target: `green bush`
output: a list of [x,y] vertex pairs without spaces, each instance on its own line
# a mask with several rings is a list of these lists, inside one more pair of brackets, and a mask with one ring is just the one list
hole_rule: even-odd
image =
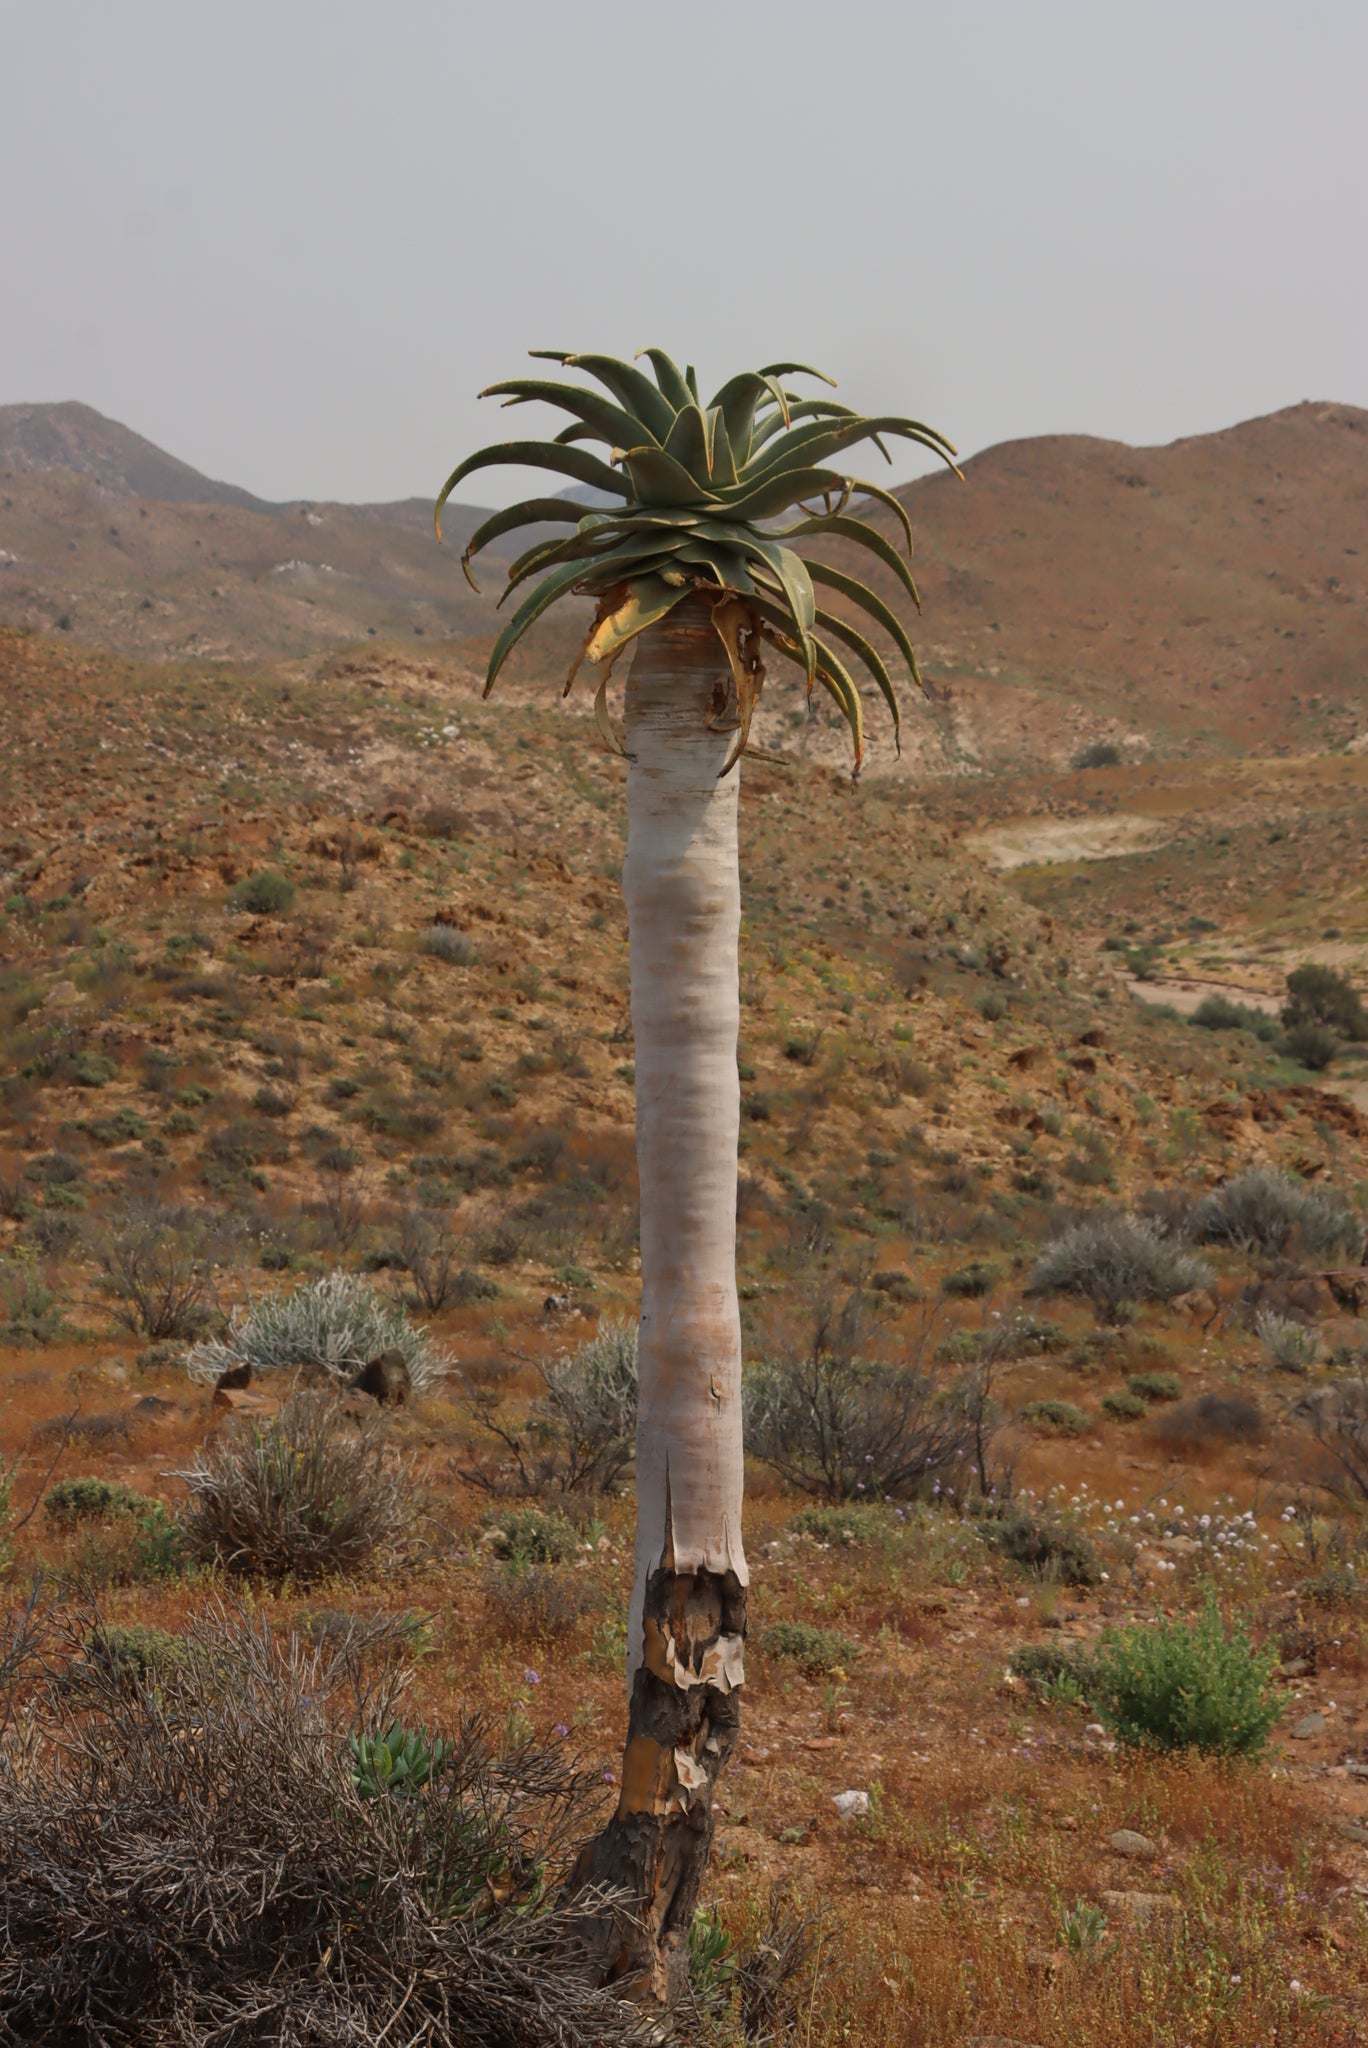
[[858,1654],[858,1645],[839,1632],[801,1621],[779,1621],[760,1631],[759,1646],[763,1654],[793,1662],[810,1675],[821,1675],[848,1668]]
[[1096,1657],[1090,1695],[1095,1710],[1111,1734],[1126,1747],[1175,1751],[1191,1749],[1226,1757],[1255,1757],[1262,1752],[1283,1708],[1270,1687],[1279,1660],[1275,1650],[1259,1652],[1238,1624],[1226,1629],[1211,1592],[1197,1618],[1134,1624],[1104,1638]]
[[120,1483],[92,1476],[67,1479],[53,1486],[44,1499],[43,1510],[45,1517],[57,1528],[73,1528],[80,1522],[108,1520],[120,1515],[143,1515],[149,1508],[161,1505],[144,1495]]
[[894,1525],[888,1512],[879,1506],[851,1503],[846,1505],[815,1505],[804,1509],[790,1519],[789,1530],[813,1536],[819,1542],[855,1546],[878,1542],[888,1534]]
[[1190,1021],[1193,1026],[1213,1031],[1244,1030],[1251,1032],[1263,1042],[1272,1042],[1278,1035],[1278,1022],[1272,1015],[1249,1005],[1240,1004],[1223,995],[1209,995],[1191,1013]]
[[1173,1401],[1182,1397],[1182,1382],[1177,1374],[1161,1371],[1147,1371],[1130,1376],[1128,1383],[1129,1391],[1144,1403],[1156,1403]]
[[294,883],[285,876],[269,869],[256,872],[237,883],[230,893],[229,901],[236,908],[261,916],[287,913],[294,904],[296,892]]
[[1086,1413],[1074,1403],[1058,1398],[1044,1398],[1027,1403],[1021,1412],[1023,1421],[1045,1433],[1068,1437],[1078,1437],[1089,1427],[1089,1419]]
[[579,1540],[575,1529],[563,1516],[530,1507],[515,1510],[500,1517],[498,1524],[489,1533],[488,1545],[495,1556],[523,1564],[564,1562],[576,1552]]
[[981,1298],[991,1291],[998,1278],[997,1268],[987,1261],[976,1260],[947,1274],[941,1280],[941,1291],[948,1296],[967,1298]]
[[1014,1503],[982,1518],[983,1539],[1004,1557],[1032,1571],[1049,1575],[1062,1584],[1089,1586],[1099,1583],[1102,1575],[1096,1550],[1086,1535],[1072,1526],[1037,1513],[1022,1504]]
[[1101,1404],[1104,1411],[1113,1420],[1128,1422],[1143,1418],[1148,1412],[1148,1403],[1143,1397],[1128,1389],[1110,1393],[1104,1396]]
[[171,1672],[183,1669],[187,1661],[187,1646],[182,1638],[152,1625],[136,1623],[104,1623],[87,1638],[84,1647],[85,1662],[117,1678],[121,1683],[139,1685],[155,1681]]
[[1071,1681],[1081,1693],[1086,1691],[1091,1674],[1090,1662],[1077,1647],[1063,1642],[1019,1646],[1011,1655],[1010,1671],[1040,1694],[1057,1696],[1063,1689],[1063,1682]]
[[1280,1048],[1292,1061],[1313,1072],[1322,1072],[1332,1064],[1342,1042],[1337,1034],[1328,1026],[1313,1020],[1304,1020],[1289,1028],[1280,1041]]
[[1282,1011],[1282,1021],[1290,1032],[1305,1024],[1319,1025],[1341,1039],[1358,1040],[1368,1038],[1368,1014],[1361,998],[1344,974],[1319,963],[1308,963],[1291,971],[1287,976],[1288,999]]

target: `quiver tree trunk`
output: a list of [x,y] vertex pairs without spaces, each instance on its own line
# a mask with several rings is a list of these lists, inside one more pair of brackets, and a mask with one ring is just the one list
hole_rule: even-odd
[[739,893],[737,838],[739,766],[721,774],[735,741],[736,703],[727,659],[704,598],[691,598],[640,638],[626,692],[628,846],[622,881],[629,917],[640,1192],[642,1292],[636,1473],[638,1518],[628,1657],[629,1723],[617,1813],[580,1859],[575,1882],[625,1888],[641,1905],[639,1925],[605,1934],[603,1975],[645,2006],[668,2007],[687,1972],[689,1932],[713,1837],[712,1791],[737,1737],[747,1578],[741,1531],[743,1480],[740,1322],[734,1269],[739,1085],[737,1073]]

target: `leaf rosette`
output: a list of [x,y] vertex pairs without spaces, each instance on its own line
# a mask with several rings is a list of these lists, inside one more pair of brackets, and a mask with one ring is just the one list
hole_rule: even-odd
[[[526,499],[492,514],[472,534],[461,561],[472,588],[471,559],[490,543],[521,528],[569,525],[569,534],[538,539],[511,564],[501,605],[522,592],[490,655],[485,695],[523,634],[560,598],[571,593],[596,599],[595,615],[565,686],[567,695],[585,660],[601,672],[595,709],[606,738],[617,743],[606,709],[607,678],[620,651],[692,593],[707,595],[736,689],[724,728],[737,734],[722,773],[744,752],[764,675],[765,644],[801,667],[809,690],[825,688],[851,727],[857,769],[864,751],[861,698],[846,661],[853,655],[872,677],[900,730],[899,704],[888,662],[864,629],[866,621],[888,636],[920,687],[914,646],[896,610],[868,585],[811,551],[813,543],[833,538],[866,548],[919,606],[911,570],[912,534],[906,510],[891,492],[832,465],[848,448],[871,441],[890,462],[887,442],[895,437],[924,446],[954,468],[955,449],[940,433],[913,418],[861,415],[827,396],[804,397],[787,386],[797,376],[833,381],[802,364],[777,363],[730,378],[705,405],[692,366],[681,371],[662,349],[641,350],[653,373],[608,356],[547,350],[530,353],[591,377],[600,388],[535,376],[498,383],[480,395],[501,397],[508,406],[543,401],[570,414],[570,424],[551,440],[505,440],[469,455],[449,476],[436,502],[436,526],[450,494],[469,474],[500,464],[538,467],[588,486],[613,502],[591,509],[568,495]],[[875,504],[892,511],[906,552],[861,514]],[[818,601],[817,588],[845,602],[841,613]],[[605,459],[583,443],[607,447]]]

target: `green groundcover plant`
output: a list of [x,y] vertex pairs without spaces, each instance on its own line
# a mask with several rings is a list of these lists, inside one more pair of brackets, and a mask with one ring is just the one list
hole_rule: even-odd
[[1105,1727],[1124,1746],[1172,1751],[1191,1749],[1218,1756],[1252,1758],[1261,1754],[1283,1708],[1270,1687],[1278,1659],[1274,1651],[1258,1651],[1241,1625],[1224,1625],[1213,1592],[1208,1590],[1202,1609],[1194,1618],[1133,1624],[1104,1639],[1089,1681],[1093,1705]]

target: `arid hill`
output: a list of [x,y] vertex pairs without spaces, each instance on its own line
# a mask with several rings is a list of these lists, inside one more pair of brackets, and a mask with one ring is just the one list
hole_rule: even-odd
[[[1332,404],[1304,404],[1218,432],[1147,450],[1081,436],[1045,437],[995,446],[967,463],[965,485],[943,474],[901,491],[915,524],[924,610],[920,638],[931,697],[908,702],[902,771],[917,774],[1066,766],[1088,744],[1111,742],[1126,756],[1337,749],[1361,736],[1368,661],[1368,557],[1360,554],[1368,505],[1368,412]],[[435,546],[425,497],[389,505],[267,504],[209,480],[84,406],[0,408],[0,619],[138,657],[270,661],[370,638],[444,640],[473,668],[488,646],[505,555],[491,550],[478,597],[459,575],[458,547],[480,515],[474,507],[450,508],[447,549]],[[763,744],[803,748],[835,766],[844,749],[836,728],[809,722],[779,663],[759,727]],[[563,671],[575,626],[569,617],[542,627],[510,671],[510,686],[548,684]],[[891,740],[877,704],[869,717],[871,773],[896,769]]]

